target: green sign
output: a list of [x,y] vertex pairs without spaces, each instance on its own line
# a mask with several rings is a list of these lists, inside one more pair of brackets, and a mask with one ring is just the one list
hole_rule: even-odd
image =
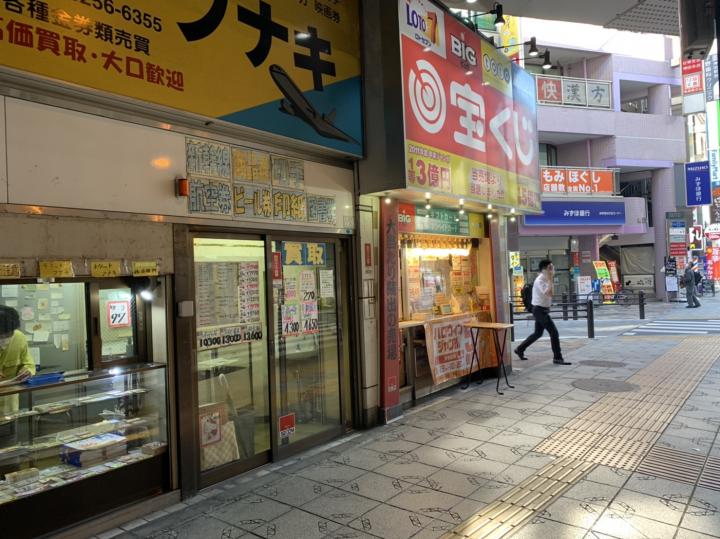
[[415,231],[418,233],[441,234],[448,235],[469,236],[469,222],[467,214],[459,215],[458,211],[440,208],[434,208],[427,210],[424,205],[417,205],[415,213]]

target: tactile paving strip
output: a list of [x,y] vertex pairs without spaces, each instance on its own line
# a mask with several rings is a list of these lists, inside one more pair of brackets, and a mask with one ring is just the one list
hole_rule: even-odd
[[701,487],[720,491],[720,458],[714,457],[709,457],[706,462],[698,484]]
[[[607,395],[586,409],[535,447],[536,451],[563,457],[581,458],[599,464],[630,470],[634,470],[647,454],[686,400],[718,357],[720,346],[720,337],[694,338],[683,341],[678,345],[629,378],[626,382],[638,386],[639,390],[628,393]],[[692,356],[692,363],[686,360]]]
[[470,538],[475,539],[489,539],[500,538],[515,530],[520,525],[540,511],[594,468],[594,464],[571,458],[563,458],[546,466],[535,475],[529,478],[486,507],[481,512],[442,537],[446,539]]
[[[595,403],[535,447],[536,451],[561,457],[501,497],[452,531],[444,535],[444,539],[472,538],[477,539],[499,539],[517,531],[526,521],[549,505],[566,490],[581,479],[599,464],[657,475],[665,471],[680,470],[680,465],[689,466],[687,454],[671,456],[668,449],[652,446],[718,357],[720,348],[720,337],[699,338],[695,337],[692,341],[686,340],[631,377],[626,381],[638,386],[639,390],[631,393],[607,395]],[[720,459],[688,455],[701,460],[698,468],[696,463],[686,470],[687,474],[706,481],[707,488],[720,489]]]
[[694,454],[658,446],[652,448],[636,470],[644,474],[690,484],[694,485],[702,472],[706,457],[702,455]]

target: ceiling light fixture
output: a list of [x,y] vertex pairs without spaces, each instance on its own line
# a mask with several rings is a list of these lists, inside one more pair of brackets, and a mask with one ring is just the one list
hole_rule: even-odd
[[537,47],[536,41],[536,37],[531,37],[529,40],[524,42],[500,45],[495,47],[497,50],[502,49],[506,52],[509,49],[513,47],[520,47],[525,45],[529,45],[528,56],[531,57],[538,57],[540,53]]
[[550,52],[547,48],[544,53],[543,60],[542,68],[545,70],[552,68],[552,64],[550,58]]
[[487,203],[489,204],[487,206],[488,210],[492,210],[493,207],[491,203]]
[[516,222],[516,218],[517,217],[513,216],[510,218],[510,222],[514,222],[512,223]]
[[536,41],[536,37],[531,37],[528,43],[529,43],[530,47],[528,53],[529,57],[535,57],[539,56],[539,51],[537,48]]
[[389,195],[390,194],[386,192],[385,194],[385,198],[384,200],[385,204],[389,204],[393,201],[392,200]]
[[[494,23],[496,30],[498,33],[506,22],[503,15],[503,7],[501,3],[495,2],[492,9],[490,11],[481,13],[473,14],[473,17],[491,14],[496,16]],[[475,25],[472,23],[469,24],[471,25],[475,31]],[[471,2],[468,0],[468,3],[473,3]]]
[[510,212],[511,214],[515,214],[516,211],[514,207],[512,208],[511,208]]
[[496,2],[494,5],[494,9],[490,10],[490,14],[495,14],[496,16],[494,24],[498,32],[506,22],[503,16],[503,8],[502,4]]

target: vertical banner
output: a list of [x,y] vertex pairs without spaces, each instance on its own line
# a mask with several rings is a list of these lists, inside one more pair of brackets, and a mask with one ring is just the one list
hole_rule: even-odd
[[[537,130],[537,103],[534,77],[514,63],[511,66],[515,137],[526,142],[527,146],[516,144],[516,169],[518,185],[518,207],[525,209],[540,210],[539,155],[535,150],[538,141],[536,136]],[[527,136],[518,137],[518,130],[524,131]]]
[[703,83],[703,60],[699,59],[686,59],[682,61],[682,88],[683,102],[682,104],[683,114],[688,114],[700,112],[705,108],[706,98]]
[[712,54],[707,57],[704,62],[705,90],[705,98],[707,102],[717,100],[720,98],[718,86],[718,54]]
[[400,296],[398,250],[399,243],[398,226],[398,203],[394,198],[390,204],[380,204],[380,249],[381,253],[380,268],[380,273],[383,277],[381,287],[381,326],[380,330],[381,342],[381,375],[382,395],[381,406],[388,415],[390,409],[399,405],[399,362],[401,361],[399,319]]
[[602,294],[607,295],[614,295],[614,289],[610,272],[605,261],[593,261],[593,265],[595,269],[597,277],[601,282],[601,290]]
[[709,161],[699,161],[701,162],[685,163],[686,195],[687,207],[696,206],[711,205],[712,200],[710,173]]
[[703,79],[703,60],[699,59],[684,59],[682,62],[681,72],[682,70],[682,94],[685,96],[704,92]]

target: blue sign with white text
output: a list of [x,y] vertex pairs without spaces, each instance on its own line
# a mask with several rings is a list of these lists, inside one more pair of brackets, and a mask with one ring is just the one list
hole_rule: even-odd
[[695,206],[710,205],[712,202],[710,166],[708,160],[685,164],[686,194],[687,207]]
[[523,223],[527,226],[562,226],[571,225],[575,226],[602,225],[625,225],[625,202],[604,202],[578,201],[574,202],[562,201],[542,201],[543,215],[526,215]]

